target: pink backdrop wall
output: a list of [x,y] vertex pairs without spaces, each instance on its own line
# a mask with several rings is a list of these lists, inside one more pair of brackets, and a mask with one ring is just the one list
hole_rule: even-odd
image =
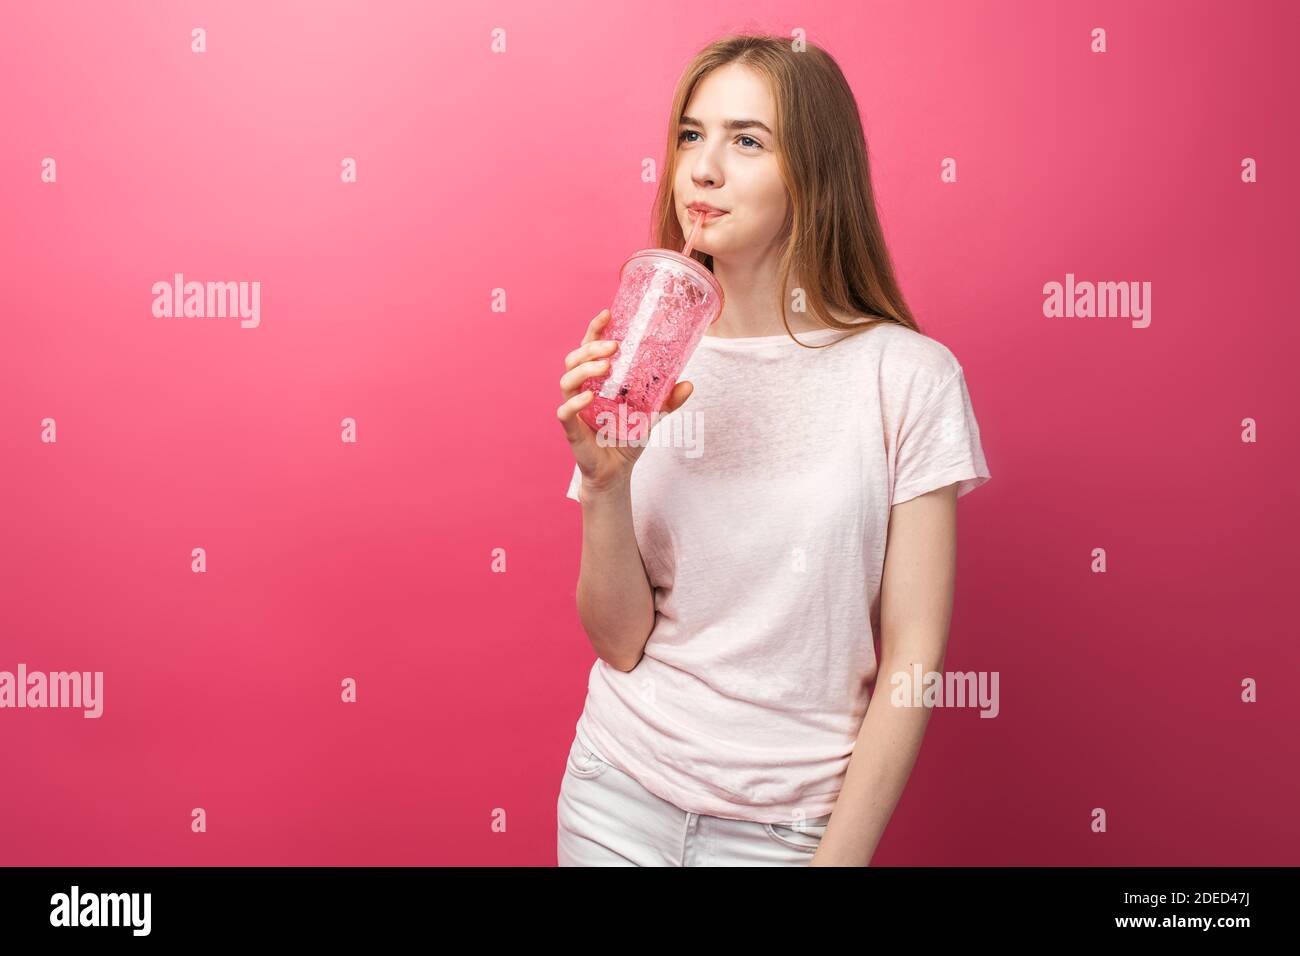
[[[259,3],[6,4],[0,25],[3,320],[0,669],[104,671],[104,716],[69,710],[0,710],[0,862],[15,864],[554,864],[555,801],[593,655],[574,610],[581,509],[564,495],[573,464],[555,416],[563,358],[612,294],[622,257],[646,244],[653,185],[641,182],[641,158],[660,156],[672,84],[695,49],[727,31],[803,29],[841,61],[863,111],[887,236],[921,328],[953,349],[965,368],[994,482],[961,504],[958,586],[947,669],[1000,672],[1001,714],[936,710],[913,779],[873,862],[884,864],[1287,864],[1298,860],[1295,583],[1297,142],[1294,120],[1296,10],[1291,4],[954,2],[492,5]],[[153,284],[179,272],[195,280],[261,282],[261,321],[153,317]],[[1151,281],[1152,323],[1044,317],[1044,282]],[[1090,832],[1092,808],[1108,810],[1108,833]],[[1090,572],[1093,548],[1107,549],[1108,573]],[[1106,28],[1108,52],[1090,52],[1092,28]],[[357,703],[340,702],[342,678],[358,681]],[[1258,703],[1241,702],[1242,679],[1258,681]],[[340,181],[343,157],[356,158],[357,183]],[[957,160],[958,182],[940,182],[943,158]],[[191,28],[206,29],[207,52],[191,52]],[[342,419],[357,420],[356,444],[340,441]],[[506,29],[506,53],[490,51],[492,28]],[[506,549],[507,573],[492,573],[492,549]],[[193,808],[207,811],[207,833],[191,832]],[[1258,182],[1242,182],[1243,158],[1258,162]],[[207,573],[191,571],[193,548],[206,549]],[[1246,417],[1257,420],[1258,441],[1240,439]],[[56,160],[56,182],[41,181],[43,158]],[[44,418],[56,420],[57,442],[41,441]]]

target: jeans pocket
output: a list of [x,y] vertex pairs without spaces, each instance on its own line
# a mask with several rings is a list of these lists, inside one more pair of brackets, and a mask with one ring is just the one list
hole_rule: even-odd
[[784,846],[812,854],[818,849],[830,819],[830,813],[822,816],[806,820],[787,823],[766,823],[761,825],[767,836]]
[[575,736],[568,755],[566,767],[567,772],[577,777],[587,779],[593,779],[601,775],[609,766],[596,753],[586,746]]

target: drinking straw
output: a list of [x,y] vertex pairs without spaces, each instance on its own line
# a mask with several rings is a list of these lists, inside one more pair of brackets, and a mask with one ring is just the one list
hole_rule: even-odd
[[704,220],[706,213],[702,210],[698,210],[695,222],[688,238],[682,251],[682,255],[689,257],[700,228]]

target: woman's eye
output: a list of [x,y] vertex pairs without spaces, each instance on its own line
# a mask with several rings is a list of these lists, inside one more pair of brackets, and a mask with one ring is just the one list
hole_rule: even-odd
[[[737,141],[749,141],[746,143],[741,142],[743,147],[751,149],[756,148],[761,149],[763,144],[747,134],[742,134],[737,137]],[[686,142],[694,142],[694,140],[687,140],[686,137],[692,135],[699,135],[697,131],[691,130],[684,130],[679,135],[679,143]]]

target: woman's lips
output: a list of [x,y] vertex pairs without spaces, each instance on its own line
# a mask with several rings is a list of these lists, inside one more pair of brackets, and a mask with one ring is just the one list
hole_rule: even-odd
[[705,215],[704,222],[711,222],[727,214],[727,211],[715,210],[702,210],[696,208],[687,210],[690,221],[693,222],[700,211],[704,211]]

